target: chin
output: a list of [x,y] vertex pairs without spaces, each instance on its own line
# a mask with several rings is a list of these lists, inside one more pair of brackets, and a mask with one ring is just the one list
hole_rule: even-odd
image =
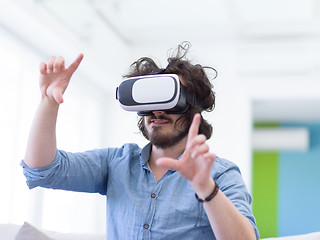
[[152,144],[157,147],[163,149],[173,147],[186,137],[188,133],[187,131],[179,132],[175,131],[173,134],[172,132],[169,134],[162,134],[156,133],[156,135],[153,131],[153,134],[149,134],[149,139]]

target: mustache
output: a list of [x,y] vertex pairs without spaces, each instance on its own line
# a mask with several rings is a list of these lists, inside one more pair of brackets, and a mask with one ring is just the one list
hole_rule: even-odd
[[162,115],[156,116],[154,114],[149,118],[149,122],[153,120],[165,120],[170,122],[173,121],[169,118]]

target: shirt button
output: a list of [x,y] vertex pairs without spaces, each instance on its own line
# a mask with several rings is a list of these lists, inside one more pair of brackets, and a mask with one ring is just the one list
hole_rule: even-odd
[[149,227],[149,225],[148,224],[144,224],[144,229],[148,229]]
[[156,196],[155,192],[154,194],[153,192],[151,195],[151,198],[155,198]]

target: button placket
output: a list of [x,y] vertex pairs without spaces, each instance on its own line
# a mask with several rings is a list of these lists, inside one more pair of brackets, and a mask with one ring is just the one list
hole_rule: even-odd
[[151,230],[157,206],[157,197],[158,197],[164,183],[172,173],[168,171],[155,185],[155,186],[151,191],[149,197],[151,198],[150,201],[149,210],[146,217],[145,222],[143,225],[144,234],[143,234],[145,239],[149,239],[151,236]]

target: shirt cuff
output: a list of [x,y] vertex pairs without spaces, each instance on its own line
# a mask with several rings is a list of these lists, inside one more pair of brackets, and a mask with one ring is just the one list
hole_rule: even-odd
[[26,165],[23,159],[19,165],[23,167],[23,172],[26,178],[26,182],[30,190],[31,189],[40,186],[45,187],[48,183],[50,178],[54,173],[56,168],[60,165],[61,159],[63,157],[61,152],[57,149],[55,158],[53,162],[47,166],[39,168],[31,168]]

